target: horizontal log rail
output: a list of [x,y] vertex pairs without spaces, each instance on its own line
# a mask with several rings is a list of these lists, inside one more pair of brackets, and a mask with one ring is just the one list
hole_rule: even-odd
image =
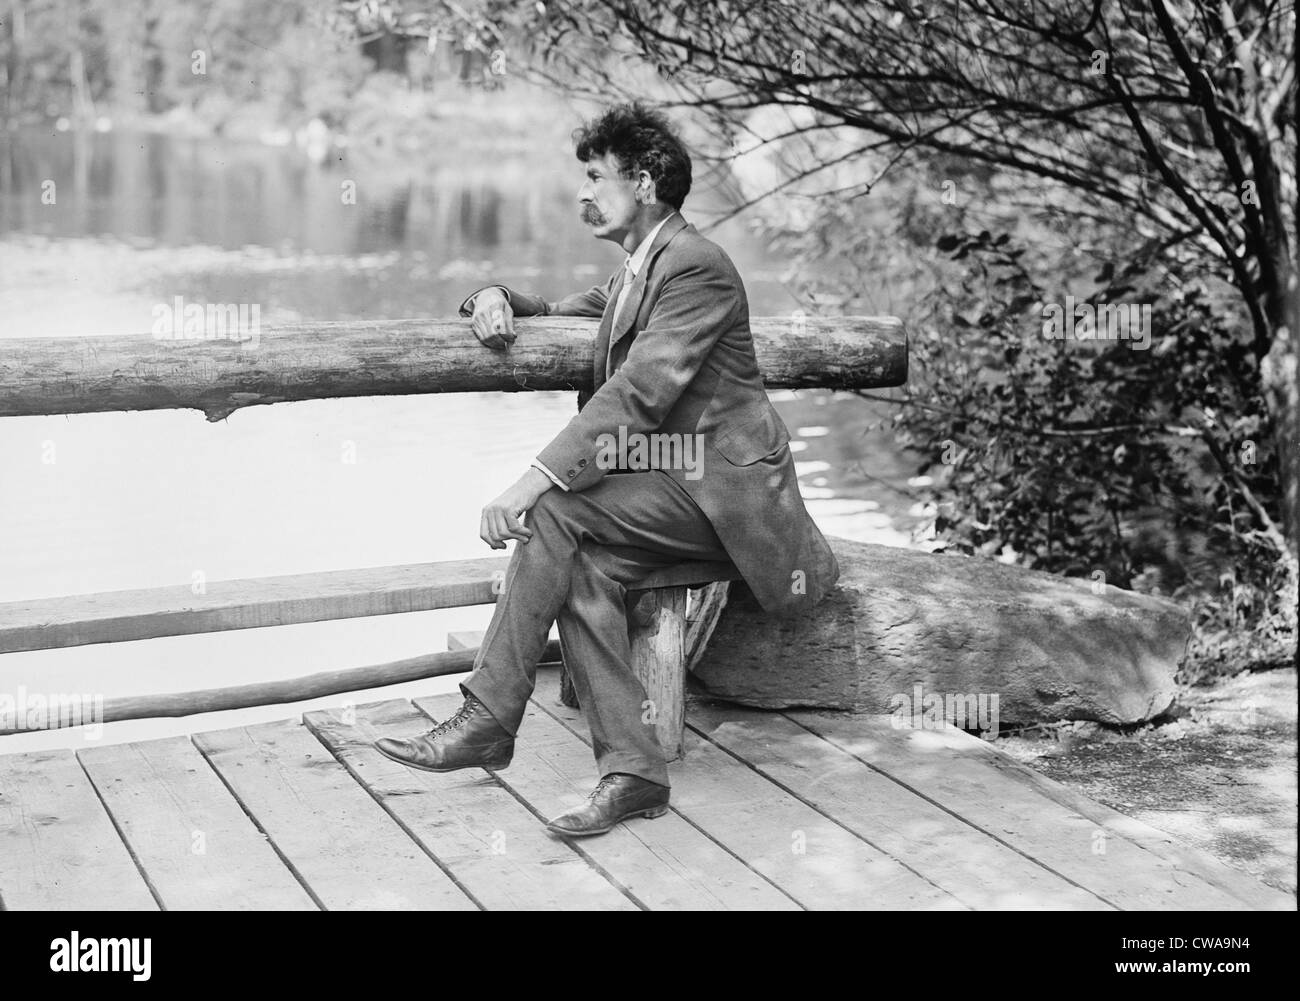
[[[40,730],[61,729],[81,725],[99,725],[130,720],[175,717],[307,701],[328,696],[467,672],[472,670],[477,651],[475,647],[421,655],[386,663],[318,673],[296,678],[185,692],[121,697],[103,700],[102,706],[89,706],[78,701],[75,713],[43,706],[42,713],[46,718]],[[560,661],[560,649],[557,641],[549,641],[541,663]],[[34,732],[32,728],[0,727],[0,736]]]
[[[0,358],[0,417],[189,408],[201,410],[214,422],[243,407],[302,400],[430,393],[590,389],[597,321],[589,318],[548,317],[517,320],[517,342],[506,352],[488,351],[475,339],[465,320],[423,319],[307,323],[262,330],[248,339],[159,339],[149,335],[8,338]],[[894,317],[757,317],[750,322],[761,373],[768,388],[873,388],[902,385],[907,377],[907,341],[901,322]]]

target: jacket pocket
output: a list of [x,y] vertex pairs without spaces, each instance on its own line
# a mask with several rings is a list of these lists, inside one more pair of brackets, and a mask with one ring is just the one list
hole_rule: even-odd
[[732,465],[747,466],[778,451],[789,442],[790,436],[784,424],[773,408],[769,405],[756,415],[744,419],[714,442],[714,448]]

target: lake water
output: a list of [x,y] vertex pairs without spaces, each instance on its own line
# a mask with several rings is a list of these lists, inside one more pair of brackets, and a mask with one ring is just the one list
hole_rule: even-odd
[[[435,161],[412,165],[310,162],[296,149],[126,133],[0,132],[0,337],[137,334],[150,330],[153,304],[172,301],[258,303],[266,327],[295,321],[450,316],[466,293],[491,280],[558,295],[602,281],[621,261],[620,249],[592,238],[575,214],[579,167],[563,146],[488,159],[457,154],[455,135]],[[479,508],[508,485],[575,411],[573,394],[537,393],[328,400],[249,408],[211,425],[196,410],[0,419],[0,601],[216,580],[473,557],[489,553],[477,536]],[[239,684],[377,663],[444,648],[448,630],[484,628],[492,609],[468,608],[0,656],[0,692],[82,692],[111,697]],[[773,394],[790,429],[809,510],[827,534],[905,546],[919,517],[906,493],[909,465],[877,423],[880,409],[850,395],[810,392]],[[455,689],[451,678],[303,703],[180,719],[120,723],[105,728],[101,740],[115,742],[284,718],[305,708]],[[730,253],[745,278],[753,315],[787,314],[798,305],[779,279],[787,266],[738,218],[708,233]],[[83,744],[84,734],[69,731],[4,737],[0,752]],[[683,211],[698,226],[727,204],[725,192],[702,184]],[[355,205],[339,197],[347,182],[355,184]]]

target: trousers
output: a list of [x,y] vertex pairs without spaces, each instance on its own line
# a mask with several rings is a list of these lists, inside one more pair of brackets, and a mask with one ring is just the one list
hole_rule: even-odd
[[552,624],[557,623],[564,660],[589,727],[600,775],[629,773],[668,787],[667,765],[655,733],[645,689],[632,671],[626,607],[627,591],[650,572],[688,559],[723,560],[729,558],[711,523],[679,483],[662,470],[610,473],[580,493],[548,489],[524,518],[533,535],[528,542],[515,542],[491,621],[469,675],[461,682],[461,690],[479,700],[504,728],[516,735],[535,684],[535,672]]

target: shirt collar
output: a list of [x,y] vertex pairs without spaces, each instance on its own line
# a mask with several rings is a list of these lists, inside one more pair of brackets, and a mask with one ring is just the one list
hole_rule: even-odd
[[659,222],[646,236],[631,255],[626,259],[626,265],[630,270],[632,275],[636,276],[640,271],[649,252],[650,247],[659,231],[667,221],[677,213],[672,212]]

